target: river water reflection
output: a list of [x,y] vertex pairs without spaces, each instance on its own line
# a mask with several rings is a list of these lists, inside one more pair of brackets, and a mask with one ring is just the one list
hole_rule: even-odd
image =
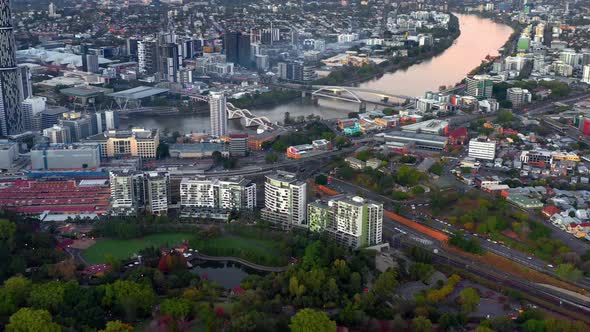
[[[480,64],[487,55],[497,55],[498,51],[508,39],[513,31],[511,27],[472,15],[456,14],[459,19],[461,34],[451,47],[435,58],[410,67],[405,70],[383,75],[381,78],[363,83],[361,87],[402,95],[421,96],[427,91],[436,91],[440,85],[453,85],[463,79],[468,72]],[[321,100],[318,106],[307,100],[296,100],[282,105],[270,107],[260,107],[252,109],[254,114],[268,117],[272,122],[283,121],[285,113],[289,111],[290,117],[305,116],[312,114],[318,115],[325,119],[329,119],[345,117],[347,113],[358,110],[357,105],[338,101]],[[171,131],[177,130],[183,133],[203,133],[209,130],[209,114],[197,115],[196,114],[159,117],[135,117],[120,120],[122,128],[132,126],[163,129],[167,128]],[[244,129],[239,120],[232,120],[229,127],[233,131],[239,131]]]

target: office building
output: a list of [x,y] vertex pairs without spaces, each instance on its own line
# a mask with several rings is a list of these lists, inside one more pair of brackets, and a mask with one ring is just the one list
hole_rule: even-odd
[[392,131],[384,135],[383,138],[387,147],[396,148],[401,146],[406,147],[412,147],[425,150],[436,150],[440,151],[446,149],[448,142],[448,138],[444,136],[409,132]]
[[51,127],[43,130],[43,135],[49,139],[49,143],[53,144],[70,143],[72,142],[71,137],[70,128],[68,127],[58,125],[54,125]]
[[96,133],[100,133],[106,131],[117,129],[119,126],[119,113],[110,109],[109,111],[104,111],[98,112],[94,114],[94,123],[96,127],[95,130]]
[[132,60],[137,60],[139,39],[132,37],[127,39],[126,47],[127,55],[130,56]]
[[479,99],[486,99],[492,97],[493,87],[493,82],[489,75],[476,75],[472,76],[468,76],[466,79],[466,94],[470,96],[475,97]]
[[145,182],[144,189],[145,187],[145,195],[146,203],[145,207],[147,212],[156,215],[166,215],[168,212],[169,204],[171,200],[170,196],[171,192],[170,187],[170,178],[168,173],[162,172],[148,172],[144,174]]
[[99,71],[99,62],[98,58],[99,58],[97,54],[85,54],[87,55],[82,55],[86,57],[86,71],[92,73],[98,73]]
[[183,218],[201,218],[226,219],[231,212],[236,211],[253,210],[256,205],[256,184],[250,181],[239,177],[224,179],[215,179],[204,177],[196,177],[192,178],[183,178],[180,185],[180,191],[182,214]]
[[91,45],[86,43],[82,43],[79,48],[82,62],[82,71],[87,72],[88,72],[88,60],[87,55],[91,54],[89,49]]
[[469,141],[468,150],[468,155],[469,157],[481,160],[494,160],[495,157],[496,143],[495,141],[491,141],[486,138],[477,138]]
[[37,145],[31,149],[31,170],[52,170],[75,169],[94,169],[100,167],[100,151],[98,145],[62,144],[55,144],[51,145]]
[[309,229],[313,231],[326,232],[340,244],[356,249],[370,246],[382,243],[383,221],[383,204],[378,202],[358,197],[340,195],[331,198],[326,202],[315,202],[308,204],[308,215]]
[[51,127],[54,125],[59,123],[59,119],[63,118],[64,113],[68,112],[67,108],[59,106],[48,107],[41,112],[41,130]]
[[159,51],[158,58],[160,62],[158,67],[159,71],[160,79],[165,81],[172,82],[177,82],[178,75],[178,71],[180,66],[181,60],[179,62],[178,47],[175,43],[167,43],[159,46]]
[[583,68],[583,73],[582,82],[589,84],[590,84],[590,65],[585,65]]
[[269,59],[268,55],[256,55],[255,58],[256,65],[256,69],[259,71],[267,71],[269,68]]
[[294,81],[304,81],[304,66],[302,62],[296,61],[292,61],[290,62],[278,62],[278,76],[280,79]]
[[0,45],[2,45],[2,51],[0,54],[0,136],[5,136],[19,134],[25,131],[25,117],[22,111],[22,100],[19,88],[22,83],[16,60],[16,48],[12,24],[12,15],[10,5],[10,0],[0,0]]
[[95,130],[95,126],[93,122],[93,118],[89,115],[83,114],[80,112],[71,111],[62,114],[62,119],[59,120],[59,125],[70,129],[71,141],[73,142],[77,142],[81,140],[97,133]]
[[48,7],[48,17],[51,18],[57,17],[57,12],[56,14],[57,9],[54,3],[52,2],[51,2]]
[[230,156],[242,157],[247,155],[248,149],[248,134],[231,134],[230,137],[229,148],[229,152]]
[[582,54],[576,52],[575,50],[571,49],[565,49],[560,52],[560,55],[559,59],[564,63],[571,66],[575,66],[579,65],[582,59]]
[[19,90],[21,95],[21,99],[24,100],[33,96],[33,91],[32,87],[31,74],[29,67],[25,65],[19,65],[18,70],[20,78],[19,83]]
[[14,162],[18,159],[19,155],[18,148],[18,143],[6,140],[0,140],[0,170],[5,170],[10,169],[14,166]]
[[516,87],[512,87],[507,89],[507,100],[511,102],[513,107],[517,107],[523,104],[530,103],[532,99],[532,94],[526,89],[524,89]]
[[110,130],[87,138],[82,141],[89,143],[95,143],[100,144],[101,158],[134,157],[138,157],[148,159],[155,159],[157,155],[157,149],[159,145],[159,129],[148,130],[141,128],[134,128],[130,130]]
[[294,227],[306,227],[307,186],[305,181],[298,180],[296,174],[282,171],[278,171],[277,173],[266,176],[265,189],[265,206],[261,212],[262,219],[271,222],[278,224],[282,227],[288,229]]
[[432,119],[427,121],[419,122],[414,124],[406,125],[401,127],[402,131],[407,132],[419,133],[435,135],[441,135],[445,136],[448,132],[449,124],[447,121],[441,120]]
[[[45,111],[46,105],[46,97],[30,97],[32,98],[25,99],[22,103],[23,114],[25,119],[25,126],[26,130],[41,131],[41,112]],[[36,122],[35,119],[40,120]]]
[[246,34],[239,32],[226,32],[224,36],[224,47],[227,61],[247,68],[251,67],[251,53],[250,36]]
[[227,136],[228,132],[228,124],[226,98],[223,93],[211,93],[209,98],[210,112],[210,135],[218,137]]

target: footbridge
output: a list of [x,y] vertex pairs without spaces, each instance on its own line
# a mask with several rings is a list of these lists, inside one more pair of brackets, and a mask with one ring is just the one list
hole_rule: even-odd
[[[228,117],[230,119],[242,119],[247,127],[254,127],[256,126],[265,130],[270,130],[274,129],[272,122],[268,118],[264,116],[258,116],[252,113],[251,111],[237,107],[230,102],[226,102]],[[190,97],[189,98],[194,101],[200,101],[204,102],[209,103],[209,99],[207,97],[197,94],[192,94],[188,93],[183,95]]]

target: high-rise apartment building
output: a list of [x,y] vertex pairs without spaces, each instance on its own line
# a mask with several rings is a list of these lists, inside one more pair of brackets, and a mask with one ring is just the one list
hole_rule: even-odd
[[225,219],[231,211],[253,210],[256,205],[256,184],[248,180],[241,178],[214,179],[203,177],[195,177],[193,178],[183,178],[180,185],[180,191],[182,214],[183,217]]
[[518,87],[512,87],[507,89],[507,100],[508,100],[512,103],[513,107],[517,107],[524,104],[529,103],[532,101],[532,94],[527,89],[523,89]]
[[307,186],[305,181],[298,180],[296,174],[282,171],[278,171],[277,173],[266,176],[265,189],[265,206],[261,211],[263,220],[279,224],[284,228],[303,227],[307,225],[306,215],[307,195]]
[[222,93],[211,93],[209,98],[210,112],[210,126],[211,130],[210,135],[220,137],[223,136],[227,136],[228,132],[228,121],[226,99],[225,95]]
[[383,204],[375,201],[369,200],[356,196],[354,197],[341,195],[333,197],[327,202],[315,202],[308,204],[308,221],[310,230],[315,231],[325,231],[339,243],[354,248],[361,248],[378,244],[382,242],[383,217]]
[[109,177],[111,196],[111,200],[110,204],[111,210],[111,214],[120,216],[131,215],[135,215],[138,209],[144,201],[143,184],[143,174],[134,172],[127,170],[122,170],[120,171],[111,171]]
[[583,73],[582,82],[589,84],[590,84],[590,65],[585,65],[583,68]]
[[152,38],[147,38],[138,42],[138,68],[140,73],[146,75],[152,75],[159,72],[158,47],[157,41]]
[[0,0],[0,44],[2,47],[0,54],[0,136],[4,136],[18,134],[25,131],[25,118],[22,109],[22,94],[19,89],[21,82],[16,60],[16,49],[12,24],[12,20],[10,4],[10,0]]
[[166,215],[168,212],[169,204],[171,200],[170,196],[171,192],[170,187],[170,178],[168,173],[164,172],[148,172],[144,175],[145,181],[145,186],[144,184],[146,204],[145,208],[147,212],[156,215]]
[[492,97],[493,87],[493,82],[489,75],[476,75],[472,76],[468,76],[466,79],[466,93],[467,95],[475,97],[479,99],[486,99]]

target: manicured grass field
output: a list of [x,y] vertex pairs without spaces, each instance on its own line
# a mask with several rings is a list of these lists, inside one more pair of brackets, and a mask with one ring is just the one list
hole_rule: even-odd
[[101,239],[97,241],[98,242],[84,251],[84,256],[88,263],[93,264],[97,264],[106,262],[106,256],[111,255],[117,259],[126,259],[137,253],[142,249],[154,246],[158,247],[168,244],[179,244],[184,240],[189,240],[194,237],[194,234],[184,233],[165,233],[159,234],[148,235],[141,238],[125,240],[119,239]]
[[216,256],[235,256],[243,258],[262,265],[282,265],[285,259],[278,250],[278,243],[271,240],[255,239],[232,235],[223,235],[216,238],[192,241],[191,245],[204,253]]

